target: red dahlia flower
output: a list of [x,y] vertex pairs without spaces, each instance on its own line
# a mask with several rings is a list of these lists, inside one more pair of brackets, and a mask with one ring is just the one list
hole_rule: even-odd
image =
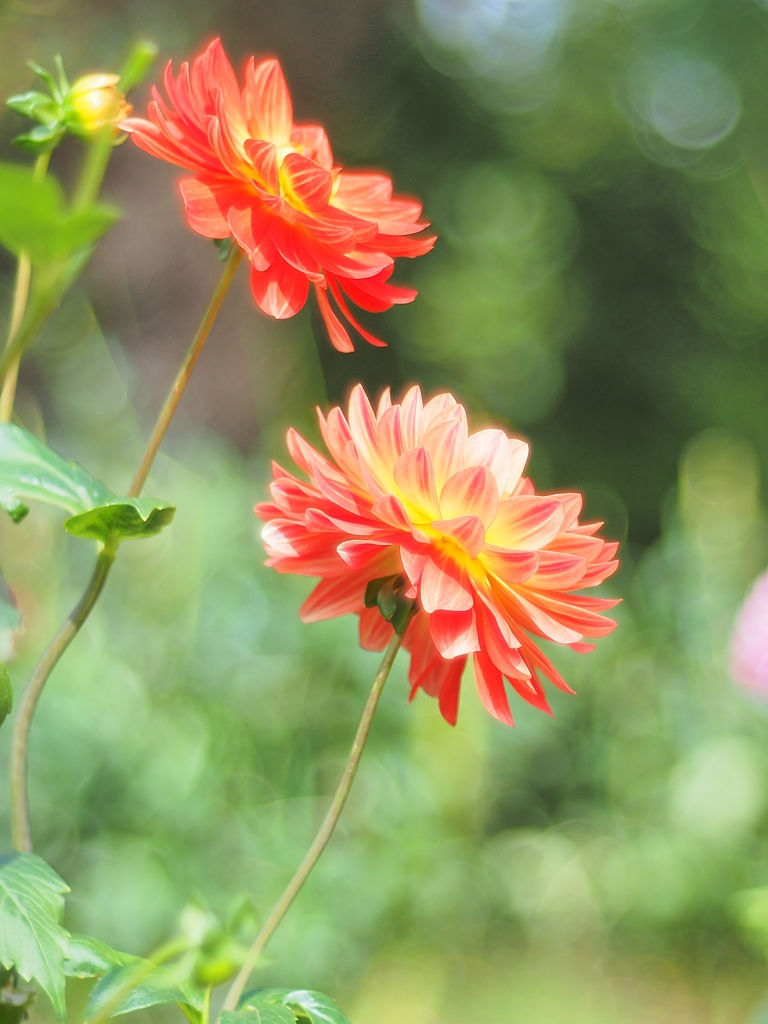
[[234,238],[252,263],[251,285],[256,302],[264,312],[278,319],[291,317],[304,306],[312,283],[333,345],[342,352],[354,349],[348,333],[332,308],[331,298],[344,318],[372,345],[385,344],[361,327],[347,306],[347,299],[374,313],[414,300],[417,290],[389,284],[396,256],[419,257],[433,247],[435,236],[410,237],[429,225],[419,220],[422,208],[418,200],[393,196],[391,178],[379,172],[351,172],[335,166],[326,133],[318,124],[294,124],[291,98],[278,60],[248,61],[242,90],[218,38],[191,65],[183,63],[175,81],[170,62],[165,71],[166,102],[155,88],[146,119],[130,118],[119,124],[142,150],[195,173],[179,184],[190,228],[211,239]]
[[364,607],[369,582],[402,575],[405,596],[416,600],[416,610],[405,634],[404,647],[411,652],[410,680],[413,694],[420,688],[438,699],[442,715],[453,725],[457,719],[460,680],[468,657],[472,653],[478,689],[487,709],[500,720],[513,725],[504,679],[528,702],[549,712],[539,672],[565,691],[572,692],[533,639],[542,637],[584,653],[595,646],[582,641],[607,635],[617,624],[599,614],[618,601],[579,595],[573,591],[598,585],[615,571],[617,545],[595,537],[601,523],[579,524],[582,497],[574,493],[538,495],[523,474],[529,446],[494,428],[468,434],[466,411],[450,394],[441,394],[423,405],[419,387],[412,388],[397,406],[386,391],[375,414],[361,386],[352,390],[348,419],[337,406],[319,423],[333,461],[327,460],[291,429],[287,442],[294,461],[309,477],[308,484],[275,464],[271,503],[257,505],[270,565],[280,572],[323,577],[301,609],[303,621],[314,621],[348,613],[360,615],[360,642],[365,649],[381,650],[392,636],[392,627],[375,608]]

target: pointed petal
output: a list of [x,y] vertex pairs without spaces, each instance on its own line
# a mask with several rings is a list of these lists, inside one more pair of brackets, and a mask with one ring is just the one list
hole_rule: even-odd
[[510,708],[501,672],[496,668],[485,653],[481,651],[474,655],[474,665],[477,688],[483,702],[488,711],[497,719],[508,725],[513,726],[514,722]]
[[291,98],[279,61],[273,58],[261,61],[258,65],[250,62],[246,70],[246,85],[244,95],[247,118],[253,122],[251,129],[254,135],[277,145],[285,145],[290,143],[293,124],[293,114]]

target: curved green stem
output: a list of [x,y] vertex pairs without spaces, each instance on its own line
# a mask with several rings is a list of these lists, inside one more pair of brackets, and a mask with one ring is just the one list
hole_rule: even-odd
[[14,849],[21,852],[31,852],[32,846],[27,787],[27,763],[28,741],[32,719],[42,691],[51,672],[86,620],[101,592],[116,554],[117,548],[105,546],[99,555],[93,574],[83,595],[40,659],[24,692],[14,724],[10,758],[11,808],[12,837]]
[[395,632],[384,654],[381,664],[373,682],[342,777],[322,825],[298,869],[265,922],[249,950],[243,964],[224,1001],[222,1010],[235,1010],[246,984],[261,954],[292,904],[326,847],[337,825],[353,784],[375,712],[384,686],[403,640],[403,633]]
[[[37,664],[22,696],[13,731],[10,774],[12,833],[14,848],[22,852],[31,852],[32,846],[27,783],[28,739],[33,716],[42,691],[52,671],[88,617],[102,590],[117,553],[117,546],[107,546],[100,553],[94,572],[84,594]],[[209,334],[242,256],[238,248],[228,262],[158,419],[129,492],[133,498],[139,495],[161,443],[183,394],[204,344]]]
[[152,464],[183,394],[241,260],[244,252],[238,247],[234,250],[227,263],[223,274],[215,291],[159,416],[129,491],[129,496],[134,497],[140,494]]
[[[6,347],[7,349],[11,347],[23,321],[28,301],[31,277],[31,262],[27,253],[22,250],[19,254]],[[13,352],[4,376],[0,393],[0,423],[11,423],[15,398],[21,353],[20,349]],[[40,182],[45,178],[50,160],[51,151],[37,156],[33,171],[33,179]]]

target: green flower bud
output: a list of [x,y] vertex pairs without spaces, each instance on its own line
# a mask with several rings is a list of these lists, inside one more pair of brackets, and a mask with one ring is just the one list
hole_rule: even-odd
[[121,76],[105,73],[96,73],[83,76],[74,83],[64,99],[63,106],[65,121],[68,129],[72,134],[85,139],[93,139],[106,125],[118,123],[130,114],[132,107],[117,86]]

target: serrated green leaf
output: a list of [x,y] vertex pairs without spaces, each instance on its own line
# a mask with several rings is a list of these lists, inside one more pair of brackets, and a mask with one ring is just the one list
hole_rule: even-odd
[[123,986],[130,986],[132,977],[139,978],[138,984],[129,991],[109,1016],[116,1016],[155,1005],[176,1003],[191,1007],[198,1011],[203,1008],[204,991],[185,980],[180,980],[178,970],[172,967],[156,966],[140,958],[136,958],[126,965],[113,969],[100,980],[92,991],[85,1014],[86,1021],[90,1020],[117,996]]
[[258,989],[244,994],[240,1003],[241,1010],[250,1010],[266,1006],[279,1005],[287,1007],[300,1021],[305,1020],[313,1024],[350,1024],[347,1018],[331,998],[318,991],[282,989]]
[[294,1014],[288,1007],[278,1004],[266,1004],[245,1010],[233,1011],[223,1011],[221,1015],[221,1024],[296,1024],[296,1018]]
[[175,506],[150,498],[123,498],[115,495],[78,465],[65,460],[32,434],[12,424],[0,424],[0,507],[4,508],[16,523],[28,513],[27,500],[40,500],[64,509],[70,515],[63,525],[72,535],[103,541],[120,542],[124,540],[151,536],[157,533],[171,521],[175,513]]
[[0,964],[7,968],[14,968],[25,981],[36,981],[49,997],[59,1020],[65,1017],[65,984],[64,961],[67,954],[68,936],[61,924],[64,907],[64,896],[70,888],[39,856],[15,853],[0,858]]
[[[71,214],[67,209],[64,194],[58,183],[50,177],[35,182],[30,169],[3,162],[0,166],[0,243],[17,255],[22,250],[26,251],[34,265],[43,265],[62,260],[78,250],[92,244],[120,218],[120,212],[115,208],[101,203]],[[40,133],[37,128],[23,137],[34,144]],[[40,139],[41,144],[45,143],[46,126],[39,126],[44,129]]]
[[86,978],[101,977],[116,968],[140,961],[138,957],[126,953],[118,952],[99,940],[88,936],[73,934],[69,940],[69,952],[64,964],[65,974],[69,977]]

